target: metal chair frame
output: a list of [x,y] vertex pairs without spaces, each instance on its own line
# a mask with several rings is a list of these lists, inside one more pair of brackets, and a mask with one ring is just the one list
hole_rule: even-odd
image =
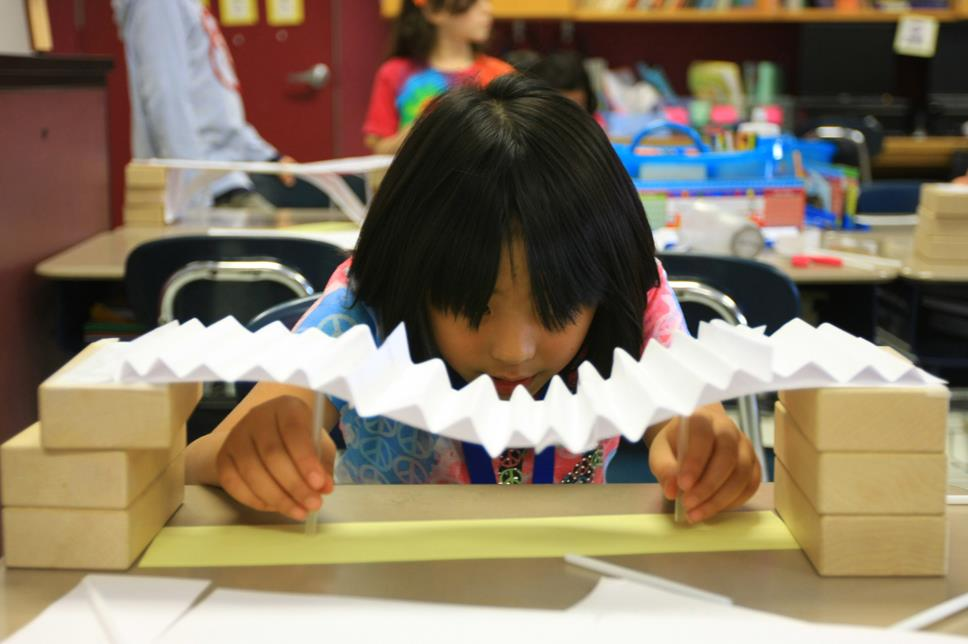
[[[705,306],[712,310],[728,323],[735,325],[747,325],[747,319],[735,301],[723,292],[697,281],[683,280],[669,280],[669,285],[681,302],[691,302]],[[738,398],[739,425],[741,429],[750,439],[757,457],[761,465],[761,477],[765,482],[768,477],[767,463],[763,443],[761,426],[756,396],[752,394]]]
[[861,184],[868,184],[872,182],[872,167],[869,149],[866,137],[862,131],[851,127],[832,126],[820,126],[803,134],[805,138],[815,137],[820,139],[845,141],[854,145],[857,151],[858,169],[860,176]]
[[279,262],[263,260],[224,260],[222,261],[200,261],[190,262],[170,276],[161,289],[158,324],[163,325],[173,320],[175,299],[181,290],[189,284],[199,281],[255,282],[266,281],[278,283],[289,288],[298,298],[314,294],[315,290],[303,274]]

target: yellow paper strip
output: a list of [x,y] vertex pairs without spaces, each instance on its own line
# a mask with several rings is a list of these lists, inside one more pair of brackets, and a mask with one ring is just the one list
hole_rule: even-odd
[[305,536],[302,525],[169,527],[162,530],[139,563],[141,567],[214,567],[385,562],[476,559],[558,557],[571,553],[593,556],[658,553],[798,549],[785,524],[772,512],[729,512],[705,523],[693,526],[677,526],[669,514],[619,515],[482,520],[457,520],[321,524],[318,534]]

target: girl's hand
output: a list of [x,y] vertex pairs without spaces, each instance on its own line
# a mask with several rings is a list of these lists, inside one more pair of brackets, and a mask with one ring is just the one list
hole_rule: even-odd
[[703,521],[722,511],[738,507],[751,497],[760,486],[761,468],[750,441],[727,415],[720,403],[701,408],[689,418],[688,443],[680,471],[677,450],[677,440],[680,423],[678,418],[658,427],[651,437],[649,456],[650,468],[662,487],[665,497],[670,500],[675,499],[678,489],[684,490],[683,501],[689,523]]
[[244,504],[259,510],[278,512],[296,520],[304,520],[309,511],[318,510],[322,504],[321,495],[330,493],[334,487],[331,471],[322,465],[332,463],[336,448],[327,432],[323,432],[322,464],[312,440],[312,413],[305,400],[292,396],[279,396],[251,407],[227,433],[216,456],[217,481],[232,497]]

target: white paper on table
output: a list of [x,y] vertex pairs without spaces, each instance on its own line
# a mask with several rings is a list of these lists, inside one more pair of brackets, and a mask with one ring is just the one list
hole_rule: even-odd
[[547,642],[673,642],[690,643],[706,641],[722,644],[760,642],[775,644],[781,637],[784,644],[846,643],[951,642],[949,636],[807,623],[749,609],[714,605],[624,581],[603,578],[589,596],[565,611],[455,605],[362,598],[216,590],[167,632],[161,642],[179,643],[295,641],[325,637],[326,641],[386,641],[420,644],[475,642],[491,644],[496,640]]
[[330,197],[333,202],[353,221],[361,223],[365,216],[366,208],[341,175],[360,174],[388,168],[394,157],[387,155],[372,155],[306,163],[213,161],[174,159],[138,159],[140,164],[169,168],[169,191],[166,195],[166,222],[170,222],[184,214],[188,209],[193,199],[201,190],[220,177],[233,172],[268,174],[290,174],[308,181]]
[[604,380],[588,362],[579,366],[577,392],[571,393],[558,378],[551,381],[545,400],[535,401],[523,389],[515,391],[510,400],[500,400],[490,378],[481,376],[460,390],[452,389],[444,363],[438,359],[415,365],[410,358],[405,328],[396,328],[378,348],[366,325],[355,325],[335,339],[314,328],[296,335],[277,322],[253,333],[228,317],[206,328],[197,321],[169,324],[128,343],[118,343],[96,361],[75,366],[67,375],[74,383],[101,382],[113,371],[113,382],[275,381],[304,387],[350,402],[362,416],[384,416],[439,435],[480,444],[493,456],[510,447],[522,448],[561,445],[576,453],[590,449],[600,440],[617,435],[639,441],[646,428],[675,416],[688,414],[702,405],[754,393],[817,387],[935,386],[944,382],[866,341],[826,324],[815,328],[799,319],[789,322],[769,337],[761,330],[717,321],[702,324],[697,338],[676,332],[669,347],[651,341],[639,360],[616,349],[612,376]]
[[522,642],[554,642],[567,633],[564,641],[579,641],[570,634],[593,633],[598,616],[563,612],[451,605],[360,598],[253,592],[218,589],[170,629],[159,642],[175,644],[198,644],[221,641],[243,644],[249,642],[295,642],[320,639],[330,642],[384,642],[424,644],[463,642],[492,642],[509,637]]
[[68,593],[48,607],[32,621],[5,641],[14,644],[49,644],[59,642],[75,644],[102,643],[124,644],[154,641],[182,616],[209,585],[207,580],[183,579],[129,575],[107,575],[93,574],[87,576]]

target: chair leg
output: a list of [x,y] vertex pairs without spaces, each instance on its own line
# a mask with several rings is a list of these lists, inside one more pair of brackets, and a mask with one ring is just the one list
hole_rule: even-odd
[[761,465],[761,481],[768,481],[767,461],[763,444],[761,427],[756,396],[752,394],[738,399],[738,409],[740,420],[740,429],[750,438],[755,453]]

